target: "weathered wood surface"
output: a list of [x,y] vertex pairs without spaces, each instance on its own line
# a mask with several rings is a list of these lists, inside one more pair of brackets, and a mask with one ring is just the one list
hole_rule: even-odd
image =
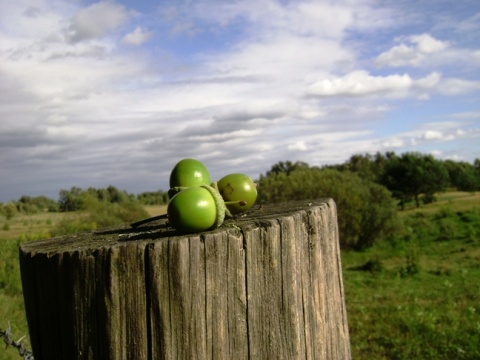
[[243,217],[227,221],[224,226],[214,231],[180,237],[162,221],[134,229],[127,226],[108,230],[84,233],[25,244],[20,248],[20,260],[26,310],[35,360],[97,359],[350,359],[350,348],[342,278],[335,203],[331,200],[292,202],[256,208]]

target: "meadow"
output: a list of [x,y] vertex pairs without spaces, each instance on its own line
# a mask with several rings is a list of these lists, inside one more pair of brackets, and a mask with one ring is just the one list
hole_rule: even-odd
[[[399,214],[403,222],[402,231],[396,237],[362,251],[342,251],[342,264],[353,359],[480,359],[480,266],[480,198],[478,194],[459,192],[446,192],[438,195],[436,202],[416,209],[412,204]],[[15,340],[27,335],[23,342],[29,348],[28,331],[24,311],[18,259],[18,248],[21,243],[47,237],[66,219],[75,220],[86,218],[85,212],[69,213],[41,213],[30,215],[19,214],[8,221],[0,216],[0,317],[0,330],[4,330],[10,323]],[[20,358],[15,348],[0,349],[0,358],[7,360]],[[165,206],[149,206],[145,208],[152,216],[165,213]]]
[[353,359],[480,359],[480,208],[478,200],[470,202],[470,206],[454,196],[449,199],[442,204],[435,204],[416,210],[409,210],[401,213],[404,223],[404,234],[389,242],[378,244],[362,252],[342,252],[342,262]]

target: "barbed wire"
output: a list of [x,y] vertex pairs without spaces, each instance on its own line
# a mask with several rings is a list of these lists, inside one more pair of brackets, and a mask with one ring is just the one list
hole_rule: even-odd
[[20,356],[24,356],[23,357],[24,360],[34,360],[34,358],[33,354],[30,350],[26,349],[24,345],[20,342],[26,337],[24,336],[15,342],[12,338],[12,335],[10,323],[9,323],[7,329],[6,327],[5,331],[0,330],[0,337],[3,337],[3,339],[6,345],[6,349],[9,346],[15,347],[18,351]]

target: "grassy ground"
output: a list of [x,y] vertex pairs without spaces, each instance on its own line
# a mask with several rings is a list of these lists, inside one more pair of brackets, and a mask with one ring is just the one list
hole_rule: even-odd
[[[469,209],[480,206],[480,193],[474,193],[455,191],[448,191],[450,192],[441,193],[436,195],[437,199],[434,203],[426,205],[421,206],[420,211],[430,213],[446,207],[453,211],[460,211]],[[413,202],[407,204],[405,211],[401,212],[401,214],[409,214],[418,210]]]
[[155,205],[153,206],[149,206],[145,207],[145,208],[150,215],[151,216],[155,216],[165,214],[167,211],[167,206],[165,205]]
[[[480,359],[480,263],[480,195],[456,192],[438,195],[438,202],[416,209],[411,207],[400,213],[405,225],[405,233],[388,243],[379,244],[363,252],[342,252],[342,261],[353,359]],[[15,340],[28,333],[24,310],[18,260],[18,246],[23,242],[47,236],[66,216],[77,217],[86,216],[80,213],[74,214],[43,213],[32,215],[19,215],[8,221],[0,216],[0,305],[0,329],[4,330],[10,321]],[[0,349],[0,359],[11,360],[20,358],[14,348]],[[145,209],[152,216],[166,213],[166,206],[153,206]],[[24,342],[29,348],[28,335]]]
[[476,195],[461,193],[445,194],[441,202],[403,212],[402,217],[405,223],[405,233],[397,239],[388,243],[379,244],[363,252],[342,252],[342,260],[353,359],[480,359],[480,267],[480,204]]

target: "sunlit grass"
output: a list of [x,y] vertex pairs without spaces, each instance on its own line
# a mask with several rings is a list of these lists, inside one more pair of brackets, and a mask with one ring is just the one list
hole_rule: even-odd
[[418,212],[418,211],[430,213],[430,212],[434,212],[441,208],[446,207],[453,211],[458,211],[467,210],[473,207],[480,207],[480,192],[471,192],[449,191],[451,192],[440,193],[436,195],[437,200],[430,204],[423,204],[417,209],[413,201],[407,204],[404,211],[400,211],[401,216],[414,212]]
[[[342,252],[342,258],[353,358],[363,359],[480,359],[480,260],[480,208],[473,201],[469,206],[429,205],[403,214],[404,232],[398,239],[377,245],[363,252]],[[460,199],[462,194],[451,194],[447,201]],[[376,263],[375,267],[364,265]]]
[[151,205],[149,206],[145,206],[146,211],[151,215],[149,216],[156,216],[164,214],[167,212],[167,205]]
[[[405,223],[403,234],[389,242],[380,243],[362,252],[342,252],[342,262],[353,359],[480,359],[480,234],[480,203],[478,194],[454,192],[438,195],[438,202],[400,212]],[[40,213],[32,215],[19,214],[10,220],[0,216],[0,329],[5,329],[10,321],[15,337],[28,336],[24,341],[29,347],[27,324],[25,317],[18,259],[18,248],[21,243],[38,239],[47,236],[64,220],[78,221],[86,218],[89,214],[79,212],[75,213]],[[0,359],[11,360],[20,358],[15,349],[0,349]],[[144,207],[150,217],[166,213],[166,205]],[[1,229],[7,222],[9,227]]]

